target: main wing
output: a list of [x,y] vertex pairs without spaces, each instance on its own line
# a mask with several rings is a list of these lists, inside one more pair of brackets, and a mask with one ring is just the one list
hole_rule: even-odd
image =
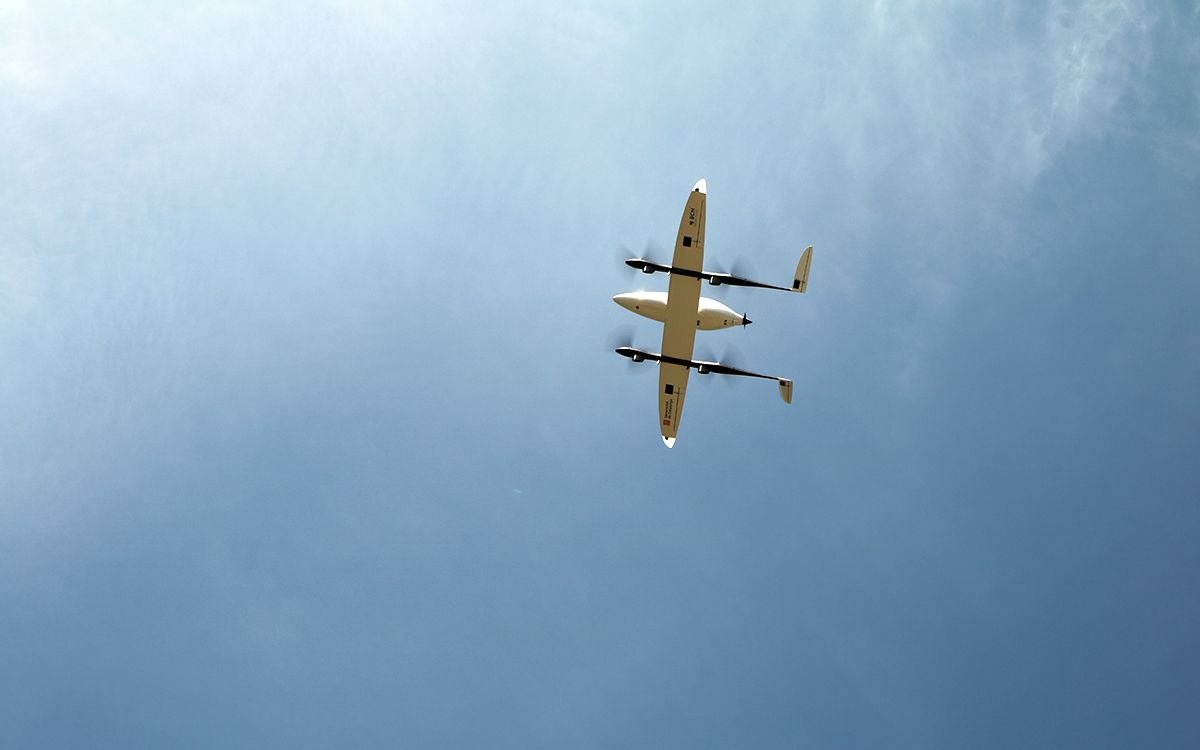
[[[701,283],[697,274],[703,269],[706,204],[706,181],[702,178],[693,187],[687,198],[677,234],[671,266],[681,271],[670,276],[661,347],[662,353],[674,359],[688,361],[692,356],[697,328]],[[668,361],[660,364],[658,398],[661,437],[668,448],[672,447],[677,437],[687,390],[689,368],[675,365]]]

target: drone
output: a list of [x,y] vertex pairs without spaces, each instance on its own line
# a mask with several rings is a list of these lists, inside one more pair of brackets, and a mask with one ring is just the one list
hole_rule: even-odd
[[707,183],[701,178],[693,187],[687,199],[677,235],[672,262],[669,266],[642,258],[629,258],[625,264],[646,274],[666,273],[670,276],[668,292],[632,292],[613,296],[613,302],[639,315],[663,323],[661,353],[644,351],[628,345],[615,348],[616,353],[637,363],[649,360],[659,364],[659,415],[662,439],[667,448],[672,448],[676,442],[691,369],[703,375],[713,374],[756,378],[777,381],[780,395],[785,403],[791,404],[793,381],[786,378],[747,371],[721,362],[693,359],[696,331],[721,329],[749,325],[753,321],[717,300],[700,296],[702,281],[715,287],[722,285],[769,289],[798,293],[806,292],[813,249],[810,244],[801,254],[790,287],[767,284],[728,273],[703,270]]

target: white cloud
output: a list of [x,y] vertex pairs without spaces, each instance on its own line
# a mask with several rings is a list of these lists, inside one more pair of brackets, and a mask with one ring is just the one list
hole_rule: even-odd
[[[839,270],[848,279],[867,278],[884,263],[888,269],[888,292],[908,302],[907,323],[897,321],[895,384],[900,393],[922,394],[926,385],[924,371],[960,303],[969,270],[1039,252],[1016,219],[1017,209],[1072,143],[1127,133],[1126,110],[1120,106],[1144,81],[1153,58],[1160,11],[1148,2],[1113,0],[1057,0],[1046,7],[1000,3],[924,2],[876,2],[838,32],[838,46],[805,56],[827,55],[832,63],[820,69],[825,95],[812,115],[821,121],[797,163],[811,164],[827,152],[840,158],[841,175],[831,168],[840,221],[874,229],[848,230],[835,255],[822,255],[823,262],[840,266],[824,272],[827,283],[836,283]],[[895,247],[860,242],[854,231],[869,237],[895,237]],[[853,296],[879,295],[879,289],[842,289]]]
[[1043,160],[1036,167],[1042,168],[1064,142],[1075,135],[1102,133],[1111,126],[1110,116],[1116,103],[1130,88],[1149,63],[1152,51],[1152,31],[1158,17],[1145,3],[1104,0],[1091,0],[1082,4],[1061,2],[1053,4],[1046,23],[1044,47],[1050,83],[1048,100],[1038,103],[1039,116],[1048,124],[1042,132],[1038,151]]
[[1073,137],[1102,134],[1110,128],[1113,108],[1149,63],[1156,14],[1146,3],[1115,0],[1057,1],[1041,13],[949,3],[877,3],[870,16],[870,34],[864,37],[866,68],[854,74],[869,76],[866,85],[876,100],[872,109],[919,145],[915,157],[926,161],[939,179],[956,168],[954,162],[973,151],[982,159],[986,178],[1011,188],[1028,188]]

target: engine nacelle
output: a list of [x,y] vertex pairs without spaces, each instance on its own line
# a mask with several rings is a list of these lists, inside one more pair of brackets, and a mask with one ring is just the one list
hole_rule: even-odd
[[655,269],[648,265],[643,265],[641,269],[643,273],[648,275],[654,273]]
[[700,364],[696,367],[699,374],[709,374],[710,370],[709,366],[704,364]]
[[646,357],[640,354],[633,354],[631,358],[635,363],[639,363],[644,361]]

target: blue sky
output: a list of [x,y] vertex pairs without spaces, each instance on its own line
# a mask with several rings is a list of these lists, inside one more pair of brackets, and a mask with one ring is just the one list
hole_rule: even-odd
[[[1018,10],[1006,3],[765,4],[737,10],[722,3],[223,3],[0,3],[0,740],[12,747],[1196,747],[1200,685],[1200,465],[1200,9],[1193,3],[1058,2]],[[632,369],[605,346],[614,328],[634,323],[637,343],[654,348],[659,328],[612,305],[612,294],[666,281],[619,274],[616,247],[671,244],[687,190],[701,176],[709,182],[707,256],[716,263],[745,259],[764,280],[785,281],[804,245],[817,245],[808,295],[718,291],[755,326],[699,336],[718,355],[732,342],[747,367],[795,379],[791,408],[765,383],[694,382],[675,449],[658,439],[653,366]]]

